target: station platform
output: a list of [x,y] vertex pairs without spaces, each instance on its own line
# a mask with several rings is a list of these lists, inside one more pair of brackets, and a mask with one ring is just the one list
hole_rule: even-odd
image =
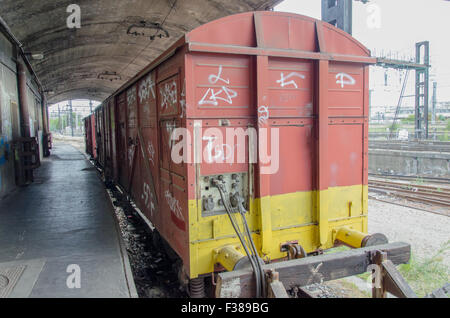
[[137,294],[126,251],[108,194],[95,169],[86,159],[84,155],[70,145],[57,143],[52,151],[52,155],[41,162],[41,167],[35,171],[35,182],[27,187],[20,188],[0,201],[0,298],[31,297],[68,297],[135,298]]

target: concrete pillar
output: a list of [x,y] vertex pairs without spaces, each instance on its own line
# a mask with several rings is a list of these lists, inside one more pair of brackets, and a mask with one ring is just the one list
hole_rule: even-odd
[[21,127],[22,137],[30,137],[30,121],[28,105],[27,99],[26,70],[25,66],[21,63],[18,63],[18,76],[19,98],[19,103],[20,115]]
[[42,94],[42,103],[41,101],[42,109],[43,127],[44,134],[48,134],[50,130],[49,127],[48,109],[47,107],[46,98],[44,94]]

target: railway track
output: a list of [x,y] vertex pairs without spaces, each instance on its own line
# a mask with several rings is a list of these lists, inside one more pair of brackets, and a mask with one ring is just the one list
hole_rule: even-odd
[[373,178],[379,178],[395,180],[401,180],[414,182],[415,181],[423,181],[428,183],[439,184],[448,185],[449,188],[450,186],[450,179],[448,178],[429,177],[421,176],[415,176],[399,175],[385,174],[381,174],[369,173],[369,177],[371,181],[372,179]]
[[373,140],[369,142],[369,150],[378,150],[382,149],[391,150],[410,151],[421,152],[431,152],[446,153],[450,152],[450,142],[431,141],[425,142],[409,142],[387,141],[381,141]]
[[[393,196],[407,200],[407,201],[416,203],[422,206],[421,209],[429,212],[441,214],[449,216],[450,214],[450,187],[448,182],[444,185],[416,184],[409,182],[405,182],[405,180],[387,180],[377,179],[373,178],[369,178],[369,191]],[[372,198],[379,199],[377,198],[372,196]],[[416,206],[406,205],[409,206],[414,207]]]

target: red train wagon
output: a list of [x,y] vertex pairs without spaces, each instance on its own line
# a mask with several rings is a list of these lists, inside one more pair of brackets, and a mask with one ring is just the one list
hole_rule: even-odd
[[96,147],[97,147],[96,143],[95,128],[95,118],[93,114],[92,114],[82,119],[84,120],[85,136],[85,145],[86,153],[90,155],[92,158],[96,159],[97,155]]
[[105,160],[106,154],[105,121],[104,115],[105,111],[105,107],[101,105],[95,109],[94,112],[95,127],[96,149],[97,158],[96,159],[97,163],[102,167],[105,167],[106,162]]
[[[237,269],[245,264],[260,267],[257,257],[267,263],[292,257],[297,258],[320,253],[340,242],[355,247],[363,247],[386,241],[384,236],[367,236],[368,198],[368,135],[369,65],[375,63],[368,50],[348,34],[326,23],[300,15],[274,12],[250,12],[227,17],[206,24],[188,33],[114,94],[95,111],[99,161],[108,176],[128,193],[145,216],[182,260],[182,272],[190,279],[201,285],[204,277],[216,271]],[[245,257],[249,253],[254,255],[254,259]]]

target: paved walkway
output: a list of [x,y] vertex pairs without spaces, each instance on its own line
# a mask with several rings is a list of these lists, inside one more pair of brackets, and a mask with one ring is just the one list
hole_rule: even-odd
[[125,249],[123,246],[115,219],[114,212],[103,185],[99,178],[95,169],[78,150],[69,145],[57,144],[54,148],[51,156],[43,161],[41,167],[35,171],[35,183],[27,187],[19,189],[11,195],[0,201],[0,297],[136,297],[136,292]]

